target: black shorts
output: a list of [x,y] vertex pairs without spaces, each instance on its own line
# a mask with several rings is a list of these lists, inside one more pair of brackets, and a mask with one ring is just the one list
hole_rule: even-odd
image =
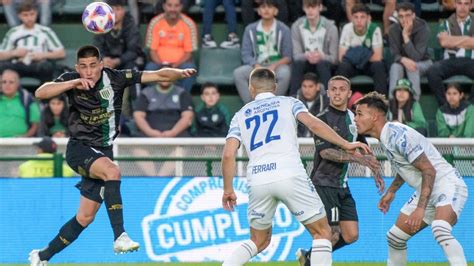
[[330,225],[338,225],[340,221],[358,221],[358,217],[356,207],[356,205],[349,188],[335,188],[331,187],[315,186],[316,189],[325,207],[327,217]]
[[82,177],[81,181],[76,186],[80,191],[82,196],[102,204],[103,199],[104,181],[96,179],[90,178],[90,167],[94,161],[102,157],[107,157],[113,161],[113,154],[112,147],[94,147],[88,146],[81,142],[73,139],[72,139],[67,143],[66,160],[69,166]]

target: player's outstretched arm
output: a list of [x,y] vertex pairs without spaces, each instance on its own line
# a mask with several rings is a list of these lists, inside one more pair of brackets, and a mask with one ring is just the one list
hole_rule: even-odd
[[355,151],[360,148],[364,151],[364,153],[370,154],[372,153],[370,149],[366,144],[359,142],[353,142],[351,143],[346,140],[340,136],[332,129],[325,123],[313,115],[308,112],[302,112],[297,115],[297,119],[307,127],[308,129],[321,138],[338,146],[349,152]]
[[222,199],[223,208],[230,211],[233,211],[236,204],[237,197],[236,196],[233,187],[233,179],[235,174],[236,168],[236,153],[240,145],[240,141],[235,138],[230,137],[226,141],[223,151],[222,160],[222,173],[224,181],[224,189]]
[[179,79],[188,78],[196,74],[198,72],[194,69],[188,69],[166,68],[162,68],[162,69],[154,71],[143,71],[141,79],[141,82],[144,83],[156,82],[160,81],[167,82],[173,82]]
[[35,97],[39,99],[48,99],[63,93],[71,89],[75,88],[84,90],[88,90],[94,87],[95,84],[93,80],[80,78],[76,79],[62,82],[49,82],[45,83],[38,88],[35,93]]
[[376,185],[380,193],[383,193],[385,186],[384,179],[383,181],[380,162],[376,159],[374,155],[368,154],[365,155],[358,152],[354,152],[350,154],[342,150],[337,149],[333,148],[327,148],[320,151],[320,155],[323,159],[328,160],[335,162],[342,163],[356,163],[360,164],[369,168],[373,174]]

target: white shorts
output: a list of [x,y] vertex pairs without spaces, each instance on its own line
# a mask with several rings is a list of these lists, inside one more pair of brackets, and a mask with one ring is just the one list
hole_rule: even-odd
[[249,187],[249,195],[248,218],[250,226],[255,229],[260,230],[264,230],[271,227],[273,218],[277,207],[280,201],[286,205],[290,212],[296,217],[298,221],[304,224],[310,223],[326,217],[324,206],[311,181],[307,176],[297,176],[299,177],[290,178],[267,184],[257,185]]
[[[433,187],[432,193],[425,211],[425,215],[423,221],[427,224],[431,224],[434,219],[436,208],[442,206],[451,205],[458,218],[459,218],[468,196],[468,190],[466,185],[463,180],[455,175],[453,175],[449,178],[445,178]],[[408,201],[407,201],[400,211],[404,214],[409,215],[416,209],[419,199],[419,194],[415,191]]]

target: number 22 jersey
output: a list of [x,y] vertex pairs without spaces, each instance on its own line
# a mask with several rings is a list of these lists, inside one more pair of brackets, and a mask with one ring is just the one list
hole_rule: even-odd
[[258,94],[255,100],[242,107],[234,116],[231,122],[227,138],[235,138],[244,144],[249,160],[247,168],[248,185],[257,185],[266,184],[297,176],[308,176],[301,161],[296,130],[297,126],[296,118],[299,113],[308,111],[302,102],[292,97],[276,96],[272,93],[266,92]]

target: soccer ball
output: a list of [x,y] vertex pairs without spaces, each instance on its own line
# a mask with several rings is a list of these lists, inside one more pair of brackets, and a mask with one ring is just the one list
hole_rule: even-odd
[[83,12],[82,17],[82,21],[87,31],[96,34],[104,34],[108,32],[113,28],[115,21],[115,15],[113,9],[107,4],[103,2],[93,2],[87,6]]

